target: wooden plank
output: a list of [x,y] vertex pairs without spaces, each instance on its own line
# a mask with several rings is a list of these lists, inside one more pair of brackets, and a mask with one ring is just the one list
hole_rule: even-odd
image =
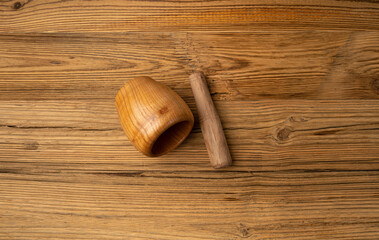
[[364,98],[379,98],[379,85],[378,81],[379,73],[379,32],[287,32],[278,34],[274,33],[214,34],[210,35],[200,34],[194,34],[190,36],[191,47],[190,56],[192,66],[204,69],[209,77],[214,93],[221,99],[229,100],[262,99],[268,98],[285,99],[295,98],[300,99],[341,99]]
[[262,173],[205,171],[199,172],[156,172],[144,171],[135,173],[102,171],[67,174],[62,172],[31,174],[20,171],[0,173],[0,238],[5,239],[189,239],[330,239],[375,239],[378,234],[378,172],[369,171],[329,172],[268,172]]
[[0,4],[0,23],[0,33],[18,32],[22,33],[29,32],[114,32],[137,31],[243,31],[262,29],[354,29],[378,30],[379,10],[377,1],[331,1],[327,0],[313,1],[289,0],[278,2],[274,0],[264,1],[260,0],[212,1],[189,1],[185,0],[171,1],[130,1],[110,0],[106,2],[100,1],[62,1],[42,0],[40,1],[6,1]]
[[153,159],[144,157],[134,149],[126,139],[119,125],[113,100],[95,101],[88,100],[8,101],[2,100],[0,107],[0,239],[7,239],[170,239],[309,239],[374,239],[378,234],[379,198],[378,194],[379,174],[378,144],[379,114],[379,100],[271,100],[232,102],[216,101],[234,159],[234,167],[217,171],[211,169],[204,144],[197,125],[188,139],[176,150],[165,156]]
[[196,69],[203,69],[208,77],[208,81],[213,98],[217,100],[293,99],[377,99],[379,95],[378,85],[379,71],[379,32],[312,31],[237,33],[140,33],[118,34],[50,34],[0,35],[0,100],[99,99],[112,99],[123,83],[136,76],[147,75],[170,86],[185,99],[190,100],[192,96],[188,79],[189,73]]
[[[289,100],[283,101],[267,100],[263,101],[226,102],[222,101],[216,102],[234,162],[231,170],[236,171],[269,172],[276,171],[363,171],[378,170],[379,164],[379,134],[379,100],[327,100],[323,101],[311,100]],[[148,158],[137,152],[127,139],[121,129],[113,101],[0,101],[0,158],[2,168],[12,172],[20,170],[28,172],[52,171],[75,172],[100,171],[106,169],[114,171],[122,169],[130,171],[158,170],[163,171],[209,171],[209,160],[200,131],[198,122],[189,138],[178,148],[169,154],[159,158]],[[196,113],[193,102],[189,102],[191,109]]]

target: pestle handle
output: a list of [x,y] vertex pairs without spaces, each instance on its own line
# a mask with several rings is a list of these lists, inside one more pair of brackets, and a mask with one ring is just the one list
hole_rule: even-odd
[[202,72],[195,72],[189,76],[191,86],[194,96],[199,117],[199,121],[206,146],[210,157],[211,165],[215,168],[220,168],[232,165],[232,160],[226,140],[221,123],[220,119],[215,107],[208,89],[206,80]]

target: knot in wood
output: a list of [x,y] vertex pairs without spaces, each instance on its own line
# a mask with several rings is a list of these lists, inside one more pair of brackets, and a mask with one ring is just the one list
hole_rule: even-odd
[[27,150],[37,150],[39,147],[39,143],[37,141],[33,141],[31,142],[26,142],[24,145],[24,149]]
[[371,86],[373,90],[376,94],[379,94],[379,79],[374,79],[371,84]]
[[15,2],[13,6],[13,9],[17,10],[21,8],[22,6],[23,5],[19,2]]
[[249,228],[245,225],[241,223],[240,223],[238,227],[239,233],[240,231],[240,236],[244,238],[248,237],[249,235]]
[[277,139],[281,141],[285,141],[289,139],[289,134],[290,136],[291,130],[287,127],[283,127],[285,128],[280,129],[277,134]]
[[160,109],[159,112],[161,115],[162,115],[168,112],[170,110],[166,107],[164,107]]

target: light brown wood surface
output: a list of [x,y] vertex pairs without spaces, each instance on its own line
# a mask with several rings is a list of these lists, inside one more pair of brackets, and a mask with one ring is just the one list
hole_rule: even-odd
[[377,1],[373,0],[295,0],[278,1],[274,0],[237,0],[233,1],[217,0],[209,1],[193,0],[180,0],[146,1],[142,0],[128,1],[117,0],[101,1],[93,1],[41,0],[37,1],[29,0],[6,0],[1,2],[0,9],[2,13],[0,20],[5,24],[0,24],[0,31],[11,32],[100,32],[149,31],[236,31],[278,29],[286,28],[295,29],[312,29],[316,28],[329,29],[336,29],[379,30],[377,23],[379,19]]
[[[377,239],[379,234],[379,4],[375,1],[220,1],[47,1],[6,1],[0,3],[0,239],[216,239],[220,240],[255,239]],[[126,138],[118,119],[114,98],[119,88],[131,78],[148,75],[174,89],[185,101],[194,113],[196,121],[192,132],[183,144],[167,155],[157,158],[148,158],[139,153]],[[209,88],[222,122],[233,160],[233,167],[215,171],[211,168],[198,121],[198,116],[188,77],[195,70],[203,70],[207,76]]]

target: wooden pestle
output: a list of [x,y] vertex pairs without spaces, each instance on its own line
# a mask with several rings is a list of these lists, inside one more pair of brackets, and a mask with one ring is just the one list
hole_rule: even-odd
[[199,121],[204,139],[210,158],[211,165],[215,168],[220,168],[232,165],[232,160],[226,140],[221,123],[220,119],[215,107],[208,89],[206,80],[202,72],[195,72],[189,77],[196,104],[197,109],[199,117]]

